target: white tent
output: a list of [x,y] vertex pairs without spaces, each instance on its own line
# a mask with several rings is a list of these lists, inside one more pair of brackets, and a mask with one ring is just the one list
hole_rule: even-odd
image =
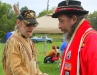
[[[48,16],[44,16],[36,19],[38,21],[39,25],[35,28],[34,33],[46,33],[44,34],[49,33],[62,33],[60,29],[58,29],[58,19],[52,18],[51,15],[46,15]],[[46,39],[44,42],[44,52],[46,52]],[[45,34],[45,36],[46,36],[46,35]]]
[[39,24],[35,29],[34,33],[62,33],[60,29],[58,29],[58,19],[53,18],[49,15],[45,16],[35,19],[37,20]]

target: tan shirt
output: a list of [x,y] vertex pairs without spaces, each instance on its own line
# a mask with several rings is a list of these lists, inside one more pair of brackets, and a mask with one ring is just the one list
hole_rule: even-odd
[[53,49],[49,51],[46,55],[47,56],[53,57],[53,56],[57,54],[57,53],[55,49]]
[[[2,62],[3,60],[3,66],[5,75],[36,75],[41,74],[41,71],[40,71],[36,62],[36,48],[32,42],[29,38],[26,38],[22,37],[20,33],[18,32],[14,32],[13,34],[9,39],[6,43],[4,48]],[[14,37],[11,37],[13,36],[20,37],[18,38],[24,42],[22,43]],[[27,54],[26,48],[28,49],[28,53]],[[24,43],[25,45],[22,44]],[[29,52],[29,56],[28,54]],[[30,59],[29,57],[30,55]]]

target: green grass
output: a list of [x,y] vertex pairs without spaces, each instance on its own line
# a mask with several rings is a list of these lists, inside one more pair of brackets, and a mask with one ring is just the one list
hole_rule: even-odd
[[[53,63],[44,64],[43,61],[45,56],[45,52],[46,53],[50,50],[51,50],[52,45],[60,46],[61,42],[60,42],[46,43],[46,49],[44,54],[44,43],[42,42],[35,44],[38,51],[38,55],[37,56],[38,63],[40,70],[44,73],[46,73],[50,75],[59,75],[59,71],[57,62]],[[4,44],[0,44],[0,60],[1,61],[3,49],[4,48]],[[0,61],[0,71],[0,75],[4,75],[3,72],[2,68],[2,64]]]
[[2,54],[4,46],[5,45],[0,43],[0,74],[3,75],[2,66],[1,60],[2,58]]

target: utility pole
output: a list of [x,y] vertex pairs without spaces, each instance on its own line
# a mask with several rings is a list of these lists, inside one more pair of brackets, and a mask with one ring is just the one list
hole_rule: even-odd
[[19,2],[17,2],[17,6],[19,10]]
[[[44,54],[46,54],[46,37],[47,35],[45,33],[44,37],[45,35],[44,42]],[[48,15],[49,4],[49,0],[47,0],[47,11],[46,15]]]
[[48,15],[49,5],[49,0],[47,0],[47,14],[45,15]]

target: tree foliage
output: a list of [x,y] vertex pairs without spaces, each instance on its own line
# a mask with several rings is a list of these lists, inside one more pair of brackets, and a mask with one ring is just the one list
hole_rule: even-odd
[[16,14],[15,16],[13,9],[12,11],[12,6],[9,4],[4,3],[0,2],[0,41],[4,41],[6,33],[12,31],[13,31],[13,29],[15,24]]
[[93,28],[97,30],[97,11],[92,12],[94,13],[89,14],[87,19],[89,20]]
[[21,13],[23,10],[27,10],[29,9],[25,6],[21,8],[20,11]]
[[[11,5],[9,4],[4,3],[0,1],[0,41],[4,41],[5,40],[5,36],[7,32],[9,32],[13,31],[15,25],[16,17],[16,16],[13,10]],[[88,15],[87,18],[90,22],[93,27],[93,28],[97,30],[97,11],[94,11],[94,12]],[[46,9],[40,12],[38,16],[39,17],[40,17],[44,16],[48,14],[52,14],[54,11],[55,7],[52,7],[49,11],[48,9],[48,13]],[[29,9],[25,6],[23,7],[22,7],[20,11],[27,9]]]
[[55,7],[51,7],[53,8],[47,11],[46,9],[40,12],[38,16],[39,17],[40,17],[44,16],[48,14],[52,14],[54,11]]

